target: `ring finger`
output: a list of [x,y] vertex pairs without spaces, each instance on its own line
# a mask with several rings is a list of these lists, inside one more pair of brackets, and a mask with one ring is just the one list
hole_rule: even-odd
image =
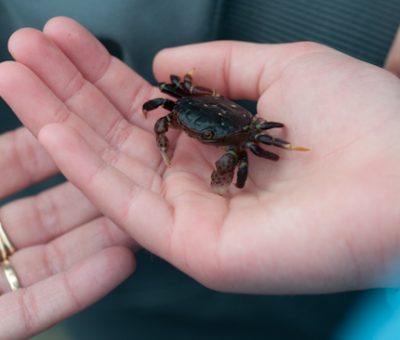
[[0,220],[8,237],[17,249],[21,249],[30,246],[47,242],[67,232],[75,227],[87,222],[100,215],[96,208],[91,204],[83,194],[70,183],[66,182],[35,195],[13,201],[5,205],[0,208]]
[[[46,278],[68,269],[80,261],[102,250],[114,246],[136,247],[136,245],[132,238],[114,224],[107,218],[101,217],[79,227],[57,238],[46,244],[38,245],[25,248],[16,251],[9,260],[18,278],[19,282],[22,287],[27,287]],[[5,275],[4,268],[0,272],[0,291],[4,293],[10,290],[10,284]]]

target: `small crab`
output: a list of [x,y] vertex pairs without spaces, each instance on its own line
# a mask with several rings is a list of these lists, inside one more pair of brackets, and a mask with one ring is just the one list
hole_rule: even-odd
[[228,189],[233,179],[236,167],[238,167],[236,185],[239,189],[244,187],[248,173],[248,158],[246,150],[250,150],[256,155],[270,160],[277,161],[279,156],[260,147],[259,143],[270,145],[290,150],[307,151],[305,147],[295,146],[281,139],[273,137],[262,132],[269,129],[284,127],[282,123],[267,121],[254,115],[238,104],[205,87],[196,86],[192,84],[192,70],[184,75],[183,81],[176,75],[170,75],[170,83],[158,83],[160,91],[178,99],[175,102],[166,98],[155,98],[144,103],[143,112],[147,117],[147,112],[155,109],[161,106],[171,112],[159,119],[154,126],[156,140],[161,152],[162,157],[166,165],[170,166],[170,159],[168,155],[169,144],[166,133],[170,127],[183,130],[190,136],[197,139],[202,143],[225,147],[225,153],[215,163],[216,167],[211,176],[211,186],[216,193],[224,195]]

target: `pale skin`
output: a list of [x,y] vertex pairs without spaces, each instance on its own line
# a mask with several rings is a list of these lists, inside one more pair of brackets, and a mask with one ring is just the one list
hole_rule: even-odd
[[[400,80],[391,73],[316,44],[264,45],[227,42],[200,44],[162,51],[155,59],[154,70],[158,80],[167,81],[170,73],[181,75],[195,66],[194,83],[214,89],[230,98],[258,100],[258,115],[268,120],[284,122],[287,128],[275,135],[310,148],[308,154],[275,150],[282,158],[276,163],[250,156],[249,178],[243,191],[232,188],[229,196],[222,197],[212,192],[208,180],[221,151],[173,131],[167,134],[175,146],[171,167],[163,164],[152,130],[155,120],[166,113],[161,109],[144,118],[140,106],[147,100],[164,95],[119,61],[111,57],[94,37],[74,21],[57,17],[48,23],[42,32],[30,29],[19,30],[10,38],[9,49],[16,61],[0,64],[0,94],[26,126],[0,137],[2,182],[0,192],[3,197],[61,170],[70,181],[38,196],[8,204],[0,209],[0,218],[8,235],[18,250],[11,259],[24,289],[0,297],[0,314],[10,318],[0,320],[0,331],[11,338],[29,336],[80,310],[105,294],[133,271],[134,260],[129,249],[138,244],[163,258],[203,284],[216,290],[264,294],[333,292],[400,283],[400,277],[379,282],[400,250],[400,134]],[[4,293],[8,288],[5,278],[0,276],[0,287]],[[49,308],[49,295],[58,297]],[[26,131],[27,127],[39,142]]]

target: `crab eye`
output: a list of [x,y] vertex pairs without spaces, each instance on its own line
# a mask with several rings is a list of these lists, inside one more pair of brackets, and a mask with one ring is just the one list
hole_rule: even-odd
[[209,130],[202,133],[202,138],[206,140],[212,139],[214,137],[214,133],[211,131]]

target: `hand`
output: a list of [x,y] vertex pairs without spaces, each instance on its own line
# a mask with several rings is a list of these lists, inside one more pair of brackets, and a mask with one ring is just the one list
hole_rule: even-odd
[[[99,213],[80,191],[70,183],[65,183],[51,189],[45,190],[37,196],[24,198],[4,205],[0,210],[0,222],[6,234],[16,249],[10,260],[22,288],[14,292],[10,292],[10,286],[4,274],[3,265],[0,265],[0,329],[1,339],[25,339],[80,311],[101,298],[134,271],[134,260],[131,249],[135,244],[132,238]],[[52,160],[28,130],[23,127],[0,136],[0,170],[2,175],[0,179],[0,197],[3,198],[55,174],[57,170]],[[1,70],[8,69],[7,63],[0,65]]]
[[[12,292],[3,271],[4,266],[0,264],[0,331],[2,339],[25,339],[80,311],[102,297],[134,271],[134,259],[130,247],[134,241],[106,218],[99,216],[96,210],[78,190],[69,183],[54,188],[46,190],[39,195],[18,200],[2,206],[0,212],[2,226],[17,251],[9,258],[22,288]],[[28,183],[27,178],[36,181],[55,166],[26,129],[17,130],[0,136],[0,147],[2,151],[0,161],[0,168],[2,172],[0,191],[1,196],[23,189]],[[27,176],[27,171],[37,170],[33,178]]]
[[[329,292],[377,285],[370,280],[383,273],[398,250],[399,197],[400,193],[399,80],[388,72],[317,44],[260,45],[230,42],[219,42],[188,46],[161,52],[155,60],[155,72],[159,80],[167,80],[169,73],[179,74],[196,67],[195,83],[215,89],[228,97],[258,100],[258,114],[262,117],[285,123],[287,127],[286,140],[312,148],[308,154],[281,152],[282,161],[275,163],[251,157],[249,179],[244,190],[234,192],[230,198],[213,194],[209,185],[209,177],[220,151],[207,147],[181,133],[176,133],[172,139],[176,146],[172,166],[166,170],[163,164],[152,133],[156,113],[145,120],[140,109],[145,100],[159,96],[159,92],[107,52],[87,31],[69,19],[58,18],[49,22],[42,33],[31,30],[20,31],[11,41],[10,48],[18,63],[3,64],[0,70],[0,92],[19,117],[38,137],[64,174],[79,188],[100,211],[129,233],[137,242],[211,288],[227,291],[259,293]],[[18,91],[13,91],[14,84],[18,84]]]

